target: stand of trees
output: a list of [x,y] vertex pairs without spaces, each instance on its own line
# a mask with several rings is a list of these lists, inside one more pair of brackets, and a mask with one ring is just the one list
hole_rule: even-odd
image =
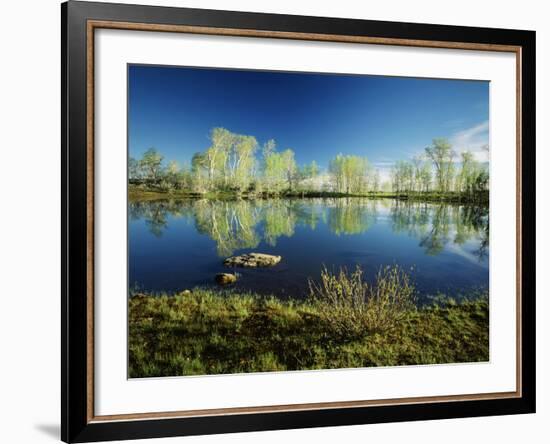
[[329,171],[332,175],[334,182],[334,187],[337,192],[349,194],[359,194],[371,191],[378,191],[379,181],[376,177],[378,174],[369,163],[367,159],[357,156],[339,154],[329,163]]
[[[469,151],[464,151],[458,156],[447,139],[434,139],[431,146],[425,148],[425,154],[421,156],[416,156],[410,161],[404,160],[396,162],[391,171],[392,190],[397,193],[424,192],[449,193],[453,192],[473,196],[487,193],[489,188],[489,172],[488,167],[475,160],[474,155]],[[488,145],[483,148],[488,151]]]
[[129,158],[129,180],[131,184],[163,190],[181,189],[199,193],[215,192],[219,191],[239,193],[249,192],[275,194],[309,191],[331,191],[359,193],[376,190],[380,183],[380,177],[368,163],[366,158],[338,155],[331,163],[330,173],[322,173],[315,161],[300,167],[295,160],[295,153],[291,148],[278,152],[275,140],[269,140],[260,148],[257,140],[254,136],[235,134],[224,128],[213,128],[210,134],[210,145],[205,151],[194,153],[190,165],[181,166],[173,160],[165,165],[164,158],[155,148],[148,149],[141,159]]
[[163,156],[154,148],[148,149],[139,160],[131,157],[129,161],[129,183],[147,189],[153,189],[165,191],[182,190],[201,194],[211,192],[281,194],[305,192],[330,192],[355,195],[377,192],[390,188],[395,194],[426,193],[459,193],[473,196],[488,192],[489,174],[487,166],[476,161],[472,153],[468,151],[457,154],[446,139],[434,139],[432,145],[425,149],[425,153],[408,160],[397,161],[391,169],[389,183],[382,183],[380,172],[363,156],[338,154],[329,163],[327,171],[322,171],[315,161],[303,166],[297,164],[294,151],[290,149],[279,151],[274,140],[268,140],[261,148],[255,136],[236,134],[224,128],[213,128],[210,134],[210,145],[205,151],[194,153],[190,164],[181,166],[175,161],[166,162]]

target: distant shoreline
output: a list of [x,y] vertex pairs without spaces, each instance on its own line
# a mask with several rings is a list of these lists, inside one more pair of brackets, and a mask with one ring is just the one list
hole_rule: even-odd
[[130,201],[143,200],[180,199],[204,199],[223,200],[246,199],[301,198],[346,198],[395,199],[407,201],[416,201],[450,203],[478,204],[486,205],[490,202],[488,192],[482,196],[478,195],[472,196],[458,192],[448,192],[444,193],[432,192],[410,192],[406,193],[384,192],[370,192],[358,194],[321,191],[297,191],[277,193],[271,193],[263,192],[259,193],[247,192],[215,191],[213,192],[199,193],[187,190],[176,190],[166,191],[155,188],[140,188],[130,184],[128,188],[128,196]]

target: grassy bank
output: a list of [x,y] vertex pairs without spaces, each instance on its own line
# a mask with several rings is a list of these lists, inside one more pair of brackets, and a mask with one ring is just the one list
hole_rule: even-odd
[[303,301],[286,301],[249,294],[238,294],[228,290],[195,289],[175,296],[134,295],[129,301],[129,377],[142,377],[342,368],[487,361],[489,357],[489,328],[488,303],[486,298],[460,303],[451,302],[419,308],[407,303],[396,306],[394,300],[387,298],[382,302],[394,312],[382,323],[376,322],[376,312],[386,310],[380,305],[356,307],[351,299],[338,309],[320,293]]
[[289,191],[282,193],[270,193],[266,192],[258,193],[239,193],[228,191],[223,192],[219,191],[199,193],[181,189],[175,189],[170,191],[166,191],[159,188],[141,188],[130,184],[128,192],[130,200],[148,200],[177,198],[176,199],[194,198],[225,199],[234,199],[238,198],[245,199],[290,198],[332,198],[353,197],[374,198],[378,199],[383,198],[417,201],[434,202],[467,203],[488,204],[488,193],[473,196],[464,193],[454,192],[441,193],[435,192],[414,192],[406,193],[384,192],[372,192],[360,194],[350,194],[334,192],[310,191]]

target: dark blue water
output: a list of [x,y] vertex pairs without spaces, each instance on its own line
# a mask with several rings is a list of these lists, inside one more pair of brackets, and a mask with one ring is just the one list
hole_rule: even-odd
[[368,280],[381,266],[396,264],[410,271],[421,298],[443,293],[454,296],[488,288],[489,278],[488,264],[489,246],[488,211],[487,207],[413,203],[388,199],[341,198],[337,199],[288,199],[221,201],[201,200],[172,200],[131,202],[129,210],[129,288],[157,292],[174,292],[199,286],[216,286],[213,280],[216,273],[232,270],[223,265],[223,260],[230,256],[254,251],[282,256],[281,264],[265,269],[236,269],[242,275],[235,287],[259,293],[300,298],[308,293],[308,279],[319,279],[322,265],[336,272],[341,266],[353,270],[357,264],[362,267]]

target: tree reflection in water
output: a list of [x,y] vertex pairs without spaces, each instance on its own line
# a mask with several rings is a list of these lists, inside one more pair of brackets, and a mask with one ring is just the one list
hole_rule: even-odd
[[304,226],[314,231],[321,221],[336,235],[357,235],[367,232],[383,216],[389,217],[392,230],[396,233],[404,233],[417,239],[427,255],[438,255],[450,243],[460,246],[473,239],[480,242],[475,254],[481,260],[487,257],[489,246],[489,211],[487,206],[440,204],[394,200],[376,200],[364,198],[320,198],[316,199],[218,200],[170,200],[132,201],[129,205],[129,220],[143,220],[153,236],[160,237],[169,224],[169,218],[188,218],[193,221],[198,232],[208,236],[216,243],[217,253],[220,257],[226,257],[238,250],[256,248],[262,240],[274,247],[280,237],[293,237],[297,226]]

